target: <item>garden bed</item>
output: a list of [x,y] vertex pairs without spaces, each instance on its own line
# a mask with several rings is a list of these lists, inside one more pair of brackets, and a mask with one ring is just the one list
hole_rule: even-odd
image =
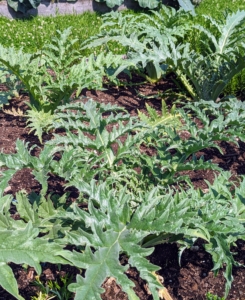
[[[198,299],[206,299],[206,295],[209,291],[222,297],[224,291],[225,281],[221,270],[216,278],[211,270],[213,265],[211,256],[203,249],[203,240],[198,240],[194,247],[183,252],[180,266],[178,262],[178,248],[176,244],[165,244],[157,246],[149,258],[152,263],[162,267],[158,274],[163,277],[165,286],[174,300],[181,299],[185,300]],[[145,104],[148,103],[159,111],[161,108],[160,101],[157,97],[150,100],[146,100],[139,96],[139,93],[148,96],[156,93],[160,90],[162,91],[175,88],[172,82],[162,81],[155,85],[147,84],[131,87],[111,87],[105,91],[83,91],[83,95],[93,99],[98,102],[116,104],[123,107],[134,117],[138,110],[145,112]],[[204,156],[206,161],[210,159],[224,170],[231,170],[234,179],[239,175],[245,175],[245,144],[241,142],[239,148],[229,143],[219,143],[224,153],[223,156],[215,149],[207,149],[196,154]],[[0,146],[3,152],[13,154],[17,137],[31,144],[39,144],[37,137],[32,134],[28,134],[24,120],[20,117],[12,116],[0,111]],[[15,196],[16,192],[25,189],[28,193],[32,191],[39,192],[41,187],[39,183],[35,180],[28,169],[24,169],[16,174],[9,184],[6,193]],[[33,284],[36,275],[33,268],[24,269],[17,265],[11,264],[18,282],[20,293],[26,300],[30,299],[38,290]],[[64,266],[59,269],[55,265],[45,264],[41,278],[43,282],[57,280],[66,274],[74,278],[78,272],[75,268]],[[245,295],[245,268],[234,267],[233,272],[234,279],[228,299],[243,299]],[[203,190],[207,189],[206,180],[212,183],[215,175],[214,171],[209,170],[205,171],[189,171],[188,173],[194,186]],[[103,286],[106,290],[102,296],[102,300],[124,300],[128,299],[113,279],[109,278]],[[138,275],[137,271],[132,268],[126,272],[128,276],[136,285],[135,289],[140,300],[148,300],[152,299],[145,283]],[[48,193],[57,193],[61,195],[64,193],[63,180],[55,176],[50,176]],[[245,241],[239,241],[232,251],[236,252],[235,258],[239,263],[244,264]],[[29,99],[23,94],[20,99],[13,99],[10,105],[16,108],[26,109],[24,102]],[[9,300],[16,299],[5,291],[0,289],[0,298]],[[69,187],[70,195],[69,200],[74,202],[78,195],[77,190]],[[125,258],[121,256],[121,263],[125,264]],[[48,140],[52,136],[46,135],[43,139]],[[171,104],[170,98],[166,103]]]
[[[92,299],[148,299],[205,299],[209,292],[233,299],[243,299],[244,295],[245,207],[245,152],[244,53],[244,10],[228,14],[218,21],[207,16],[202,18],[196,14],[193,5],[189,2],[190,12],[164,7],[154,14],[114,13],[103,16],[101,32],[82,43],[67,22],[64,31],[51,20],[56,32],[43,39],[31,54],[22,48],[13,48],[17,42],[10,43],[12,47],[0,46],[1,75],[0,100],[2,105],[0,115],[0,285],[3,298],[23,300],[52,299],[54,294],[61,299],[87,300]],[[83,24],[93,26],[102,20],[95,14],[85,14],[91,16]],[[33,32],[43,29],[45,21],[40,18]],[[9,36],[15,28],[9,20],[5,20]],[[214,296],[208,296],[208,300],[222,300]],[[73,17],[66,17],[76,23]],[[78,31],[84,26],[76,26]],[[36,39],[28,32],[31,39]]]

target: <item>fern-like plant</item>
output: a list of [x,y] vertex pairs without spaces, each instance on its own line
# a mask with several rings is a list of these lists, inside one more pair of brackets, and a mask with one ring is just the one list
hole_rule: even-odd
[[[196,90],[191,94],[196,99],[213,100],[217,99],[234,76],[239,73],[245,68],[244,51],[244,46],[243,42],[244,34],[245,11],[238,11],[231,14],[227,14],[225,19],[215,20],[208,16],[203,16],[205,26],[197,25],[193,27],[203,34],[197,34],[197,36],[205,41],[197,41],[197,44],[201,44],[201,53],[194,51],[185,51],[177,49],[175,46],[172,46],[172,51],[170,55],[170,62],[174,67],[176,72],[183,84],[187,87],[189,86],[188,79],[192,83]],[[189,45],[184,47],[188,49]]]
[[[11,262],[18,264],[26,264],[35,268],[37,273],[41,274],[42,269],[40,263],[45,262],[64,264],[70,263],[65,257],[70,252],[63,250],[63,244],[56,243],[54,240],[51,244],[48,234],[44,239],[38,236],[46,221],[46,233],[48,233],[51,228],[55,229],[55,226],[52,225],[52,221],[48,224],[49,215],[52,215],[51,209],[52,203],[42,199],[45,203],[41,204],[37,202],[40,209],[40,214],[37,213],[35,205],[32,208],[26,196],[21,194],[17,196],[18,202],[18,209],[22,219],[17,221],[10,217],[10,209],[12,198],[10,195],[0,198],[0,238],[1,242],[0,251],[1,255],[0,262],[0,270],[1,274],[0,281],[0,285],[17,299],[21,300],[25,299],[19,295],[17,282],[13,272],[9,264]],[[46,220],[42,222],[42,218]]]
[[186,34],[191,28],[191,14],[182,10],[177,11],[173,8],[170,8],[163,6],[159,12],[156,11],[152,12],[153,15],[143,13],[136,16],[123,15],[118,12],[113,12],[104,16],[104,20],[100,34],[83,43],[83,48],[91,47],[95,47],[113,40],[121,44],[128,49],[127,60],[128,61],[124,62],[125,68],[130,66],[151,82],[158,82],[166,73],[168,66],[166,62],[166,56],[161,46],[166,47],[171,39],[176,42],[184,41]]
[[[243,125],[244,115],[238,100],[234,100],[232,113],[224,103],[210,121],[209,116],[210,112],[194,106],[190,107],[192,114],[197,116],[204,126],[200,128],[193,122],[185,111],[178,111],[186,125],[176,128],[176,122],[172,123],[173,118],[168,119],[163,116],[153,122],[147,119],[146,123],[140,122],[126,114],[118,113],[123,110],[115,106],[100,104],[90,100],[84,103],[67,104],[56,111],[51,128],[66,130],[66,134],[62,136],[55,134],[53,139],[46,143],[38,158],[30,155],[31,149],[21,141],[17,141],[15,154],[8,154],[0,153],[0,166],[9,169],[1,172],[0,183],[0,192],[2,193],[8,182],[16,171],[26,168],[33,169],[32,173],[42,186],[41,195],[45,194],[47,190],[47,182],[49,173],[56,174],[68,181],[67,185],[75,186],[79,191],[83,182],[89,182],[94,179],[110,182],[112,187],[120,189],[122,186],[126,186],[129,193],[139,191],[140,186],[146,191],[158,184],[164,186],[183,179],[178,172],[189,170],[208,169],[220,170],[217,166],[204,160],[204,158],[197,159],[194,154],[205,148],[216,147],[221,151],[215,141],[229,141],[237,143],[237,137],[243,140],[245,139]],[[189,131],[190,137],[187,141],[180,137],[181,130]],[[147,149],[151,148],[154,153],[150,156],[141,152],[141,146]],[[62,157],[58,160],[52,159],[59,152]]]
[[158,126],[161,124],[168,126],[170,126],[176,128],[180,127],[180,119],[179,121],[180,116],[181,115],[176,112],[176,107],[174,104],[172,107],[170,111],[171,112],[168,112],[166,102],[162,99],[162,104],[161,115],[158,114],[156,110],[146,103],[146,107],[149,117],[145,114],[138,110],[138,114],[140,119],[153,128]]
[[[147,15],[137,16],[130,19],[126,16],[111,14],[107,22],[104,23],[101,29],[101,34],[94,38],[85,47],[94,47],[113,40],[128,48],[128,52],[127,56],[129,65],[124,67],[133,66],[134,70],[142,75],[152,82],[156,82],[169,72],[174,72],[193,99],[216,100],[222,93],[226,86],[234,76],[243,70],[245,65],[243,40],[244,34],[243,26],[245,18],[245,11],[238,11],[232,14],[227,14],[224,20],[216,21],[207,16],[203,17],[206,21],[206,27],[198,25],[198,17],[193,17],[188,13],[181,11],[176,11],[173,9],[164,8],[159,12],[154,12],[155,17]],[[202,35],[197,33],[195,41],[199,38],[198,45],[203,44],[202,49],[196,49],[189,43],[187,33],[194,30],[202,32]],[[201,42],[205,36],[205,44]],[[142,74],[145,69],[146,75]]]
[[[105,55],[102,53],[97,56],[91,55],[88,57],[83,57],[71,46],[78,41],[70,39],[71,27],[62,32],[58,31],[59,36],[52,39],[51,44],[44,45],[43,49],[34,54],[25,54],[22,49],[6,48],[0,45],[0,65],[3,70],[16,76],[28,93],[30,100],[29,106],[36,112],[40,112],[42,116],[37,118],[33,117],[34,112],[30,112],[30,117],[31,127],[38,135],[40,140],[43,127],[51,121],[43,122],[43,116],[47,118],[52,115],[57,106],[71,101],[72,95],[75,91],[78,96],[82,89],[86,88],[101,89],[103,84],[103,77],[107,76],[113,80],[113,73],[121,64],[122,60],[122,56],[115,56],[111,53]],[[6,93],[4,102],[7,102],[8,93]]]

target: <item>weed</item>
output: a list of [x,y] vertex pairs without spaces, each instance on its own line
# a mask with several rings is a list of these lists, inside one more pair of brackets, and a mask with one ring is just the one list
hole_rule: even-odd
[[54,282],[50,280],[45,284],[41,281],[40,276],[36,276],[36,280],[34,281],[33,285],[37,286],[39,290],[38,295],[31,298],[33,300],[50,300],[56,298],[54,299],[63,300],[70,300],[73,294],[68,289],[68,285],[72,283],[72,276],[65,274],[65,276],[59,278],[59,281],[57,278]]
[[224,297],[220,297],[209,292],[208,292],[206,296],[206,300],[224,300],[225,298]]

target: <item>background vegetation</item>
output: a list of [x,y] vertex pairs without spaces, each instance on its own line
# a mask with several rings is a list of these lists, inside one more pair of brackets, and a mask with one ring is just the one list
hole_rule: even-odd
[[[99,33],[100,26],[102,25],[102,18],[101,14],[93,12],[87,12],[81,15],[58,15],[54,18],[52,17],[45,17],[39,16],[26,19],[8,19],[4,17],[0,17],[0,29],[1,33],[0,38],[0,44],[6,47],[12,46],[18,49],[23,48],[24,52],[33,53],[42,48],[44,44],[51,41],[51,38],[57,36],[57,30],[62,31],[68,27],[72,27],[71,32],[71,39],[77,39],[77,42],[73,46],[74,49],[78,49],[81,43],[90,37]],[[240,9],[244,9],[245,5],[244,0],[235,0],[231,1],[219,0],[215,1],[215,3],[211,0],[202,0],[198,6],[197,4],[196,13],[201,17],[203,15],[209,15],[218,20],[225,17],[223,16],[228,12],[234,12]],[[235,76],[225,89],[225,94],[235,94],[238,96],[243,96],[245,83],[245,73],[243,70],[239,75]],[[110,43],[110,51],[116,54],[123,54],[128,50],[117,43]],[[128,10],[123,12],[123,14],[136,15],[142,11],[132,11]],[[95,51],[94,49],[84,49],[82,55],[88,55]],[[197,42],[195,40],[196,33],[191,34],[189,37],[191,43],[191,38],[193,38],[193,43]],[[104,46],[96,49],[98,53],[105,50]],[[148,10],[144,10],[145,13],[152,14]],[[176,5],[173,0],[171,4]]]

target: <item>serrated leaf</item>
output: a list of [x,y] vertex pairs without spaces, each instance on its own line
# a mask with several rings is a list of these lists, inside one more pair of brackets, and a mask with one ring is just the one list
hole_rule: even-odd
[[76,293],[75,298],[81,300],[90,298],[91,299],[100,299],[100,294],[103,293],[103,289],[100,287],[105,279],[112,274],[116,276],[117,279],[123,287],[123,290],[128,293],[134,285],[123,273],[126,271],[127,267],[122,267],[120,264],[118,259],[119,255],[119,246],[116,241],[119,236],[114,236],[115,239],[112,243],[110,247],[106,248],[105,247],[101,248],[93,254],[90,250],[86,249],[80,259],[81,261],[85,258],[87,262],[90,266],[86,272],[86,277],[84,278],[79,275],[77,277],[77,283],[69,285],[69,290]]
[[38,110],[34,108],[36,107],[31,107],[31,109],[27,111],[27,115],[28,123],[27,127],[31,129],[29,132],[34,132],[34,134],[38,136],[39,141],[42,143],[42,136],[45,131],[51,125],[53,121],[53,118],[52,111],[45,112],[44,110]]
[[33,208],[28,199],[26,195],[22,193],[18,193],[16,197],[17,199],[16,207],[21,218],[27,222],[32,222],[32,224],[38,224],[39,222],[38,217],[39,217],[37,213]]
[[[99,299],[100,295],[104,290],[100,288],[103,282],[107,277],[114,277],[121,286],[123,291],[130,295],[131,299],[137,298],[132,288],[135,285],[127,277],[124,273],[129,266],[120,266],[119,257],[121,251],[125,252],[130,258],[130,264],[138,268],[143,278],[148,281],[151,290],[153,294],[154,299],[158,299],[158,295],[157,288],[161,287],[151,272],[159,269],[147,261],[145,257],[151,254],[153,249],[145,249],[136,244],[147,234],[145,232],[135,231],[132,229],[128,229],[126,224],[121,221],[127,222],[129,215],[122,216],[121,214],[125,207],[120,205],[117,212],[115,213],[113,201],[115,200],[112,198],[106,207],[108,213],[95,209],[90,201],[89,208],[91,215],[77,208],[75,209],[84,220],[86,224],[90,224],[93,234],[79,230],[81,234],[75,235],[69,232],[68,236],[73,243],[82,245],[86,244],[86,250],[82,253],[73,252],[73,256],[69,257],[72,262],[79,267],[86,268],[85,278],[78,276],[77,283],[69,286],[70,290],[76,293],[76,299]],[[90,247],[96,248],[96,251],[92,252]],[[104,229],[102,231],[101,225]]]
[[62,247],[54,243],[50,244],[49,241],[43,240],[37,237],[39,233],[38,228],[33,228],[31,223],[28,223],[25,228],[16,229],[12,230],[0,230],[0,273],[3,267],[3,274],[6,274],[6,276],[0,277],[0,284],[10,293],[14,295],[18,299],[22,299],[16,292],[16,284],[13,284],[13,277],[10,272],[10,268],[5,266],[7,263],[12,262],[19,264],[26,264],[34,267],[37,273],[40,274],[41,270],[40,262],[67,263],[67,260],[63,257],[65,257],[66,251],[62,250]]

